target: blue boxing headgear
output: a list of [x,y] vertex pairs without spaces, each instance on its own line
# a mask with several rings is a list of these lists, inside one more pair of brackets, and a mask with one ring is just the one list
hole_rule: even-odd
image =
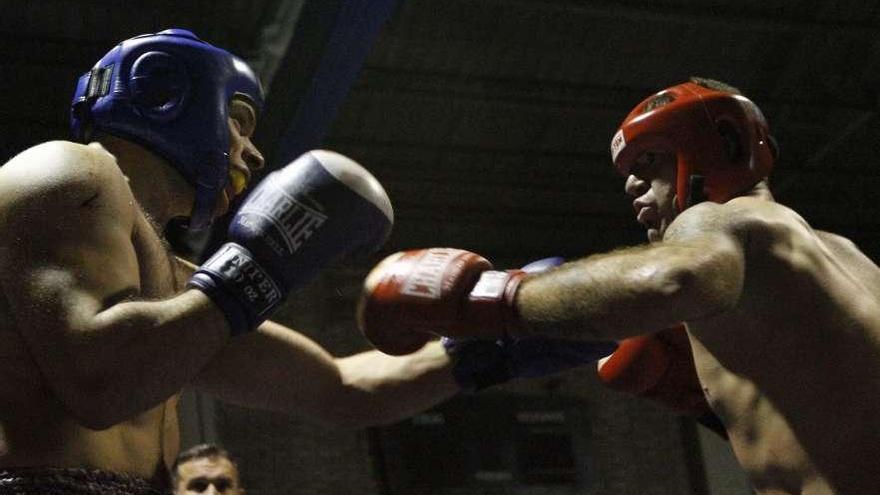
[[245,97],[259,114],[263,104],[263,93],[259,80],[244,61],[224,50],[208,44],[189,31],[181,29],[170,29],[154,34],[142,35],[123,41],[100,59],[93,68],[79,79],[72,102],[71,127],[74,140],[83,142],[89,139],[93,129],[129,139],[149,148],[170,162],[195,189],[195,200],[189,221],[190,229],[201,229],[210,225],[219,195],[228,182],[228,155],[230,143],[228,121],[230,100],[237,95]]

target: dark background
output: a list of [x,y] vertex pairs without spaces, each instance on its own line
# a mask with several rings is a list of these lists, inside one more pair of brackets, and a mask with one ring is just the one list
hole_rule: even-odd
[[[812,225],[848,236],[875,260],[880,252],[878,225],[880,178],[874,161],[879,148],[880,8],[871,1],[675,0],[659,1],[471,0],[346,1],[342,0],[42,1],[1,1],[0,25],[1,160],[42,141],[67,138],[67,110],[76,78],[122,38],[180,26],[249,60],[263,77],[270,107],[258,127],[257,139],[273,168],[289,161],[290,148],[318,146],[346,153],[370,169],[385,186],[395,206],[396,230],[379,256],[403,248],[446,245],[475,250],[507,267],[550,255],[574,257],[641,242],[644,238],[610,163],[609,140],[629,108],[649,94],[695,75],[719,79],[738,87],[764,110],[782,150],[771,184],[780,202],[796,208]],[[514,394],[514,410],[534,404],[565,403],[565,424],[539,440],[564,452],[553,458],[561,467],[571,455],[575,482],[562,491],[535,485],[527,493],[695,493],[706,489],[700,448],[692,427],[651,406],[598,389],[587,372],[492,392],[472,410],[488,412],[474,420],[492,422],[493,394]],[[399,460],[404,438],[419,438],[418,422],[352,434],[320,429],[289,419],[217,405],[193,412],[200,425],[190,439],[220,439],[240,454],[252,493],[352,493],[407,493]],[[350,320],[364,266],[337,266],[286,308],[285,318],[339,355],[366,348]],[[447,493],[521,493],[513,488],[531,468],[510,457],[519,446],[501,445],[513,477],[464,475],[472,484]],[[315,78],[327,56],[348,57],[349,78]],[[317,88],[334,87],[336,99],[302,113]],[[339,28],[348,25],[367,34],[339,40]]]
[[[647,95],[693,75],[717,78],[739,87],[764,110],[783,151],[773,178],[778,200],[799,210],[813,225],[850,236],[873,257],[879,250],[877,195],[880,175],[874,171],[880,133],[877,116],[880,84],[880,9],[875,2],[739,1],[410,0],[401,2],[384,25],[330,127],[322,146],[349,154],[373,171],[390,192],[399,219],[389,248],[450,244],[517,261],[552,254],[579,255],[643,239],[622,193],[622,180],[611,171],[608,147],[611,135],[630,108]],[[75,79],[120,39],[173,26],[183,27],[254,62],[263,76],[271,108],[257,131],[272,166],[278,166],[277,138],[294,116],[338,10],[347,2],[288,0],[136,1],[127,2],[66,0],[15,2],[3,0],[0,39],[3,136],[0,155],[4,159],[39,141],[66,137],[67,110]],[[283,34],[296,31],[292,45],[284,45]]]

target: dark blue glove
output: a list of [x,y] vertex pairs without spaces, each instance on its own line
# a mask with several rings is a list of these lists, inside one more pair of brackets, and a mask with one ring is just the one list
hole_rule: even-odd
[[529,263],[521,268],[522,271],[529,273],[536,273],[543,272],[561,265],[566,260],[562,257],[548,257]]
[[332,152],[316,150],[304,154],[292,163],[266,177],[245,200],[229,226],[229,241],[198,269],[187,286],[204,291],[220,308],[229,320],[233,335],[244,333],[258,326],[282,301],[286,295],[310,282],[324,266],[340,257],[374,251],[385,241],[393,223],[393,213],[389,199],[377,180],[353,160]]
[[[517,378],[532,378],[544,376],[582,365],[592,363],[612,353],[618,347],[616,342],[592,342],[533,337],[520,339],[508,337],[497,341],[472,339],[456,339],[443,337],[442,343],[454,361],[452,373],[463,390],[472,392]],[[545,271],[565,262],[560,256],[536,261],[524,266],[521,270],[532,273]]]
[[507,338],[495,341],[483,340],[468,340],[443,338],[442,343],[454,361],[452,372],[458,384],[466,391],[472,392],[517,378],[530,378],[541,377],[594,362],[612,353],[617,347],[616,342],[596,342],[574,341],[536,337],[519,339]]

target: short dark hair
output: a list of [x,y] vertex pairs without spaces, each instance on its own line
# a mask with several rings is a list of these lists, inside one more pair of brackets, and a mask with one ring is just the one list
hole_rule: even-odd
[[[742,96],[742,92],[737,88],[726,83],[717,80],[701,77],[693,76],[689,78],[689,82],[693,83],[706,88],[714,90]],[[646,113],[671,103],[675,99],[672,95],[665,91],[661,91],[651,97],[641,110],[641,113]]]
[[230,455],[228,451],[215,444],[209,443],[195,445],[179,453],[171,468],[171,476],[172,486],[176,487],[179,480],[179,473],[178,469],[181,464],[195,459],[208,458],[224,458],[230,461],[231,464],[237,468],[237,465]]
[[743,96],[743,93],[737,88],[729,84],[713,79],[695,76],[691,76],[689,80],[693,83],[697,84],[706,88],[729,93],[731,94]]

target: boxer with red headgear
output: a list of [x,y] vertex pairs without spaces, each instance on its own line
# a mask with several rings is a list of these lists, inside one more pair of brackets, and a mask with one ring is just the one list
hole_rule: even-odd
[[[769,127],[760,109],[737,90],[720,82],[694,78],[694,80],[668,88],[645,99],[632,110],[613,137],[611,144],[612,159],[619,172],[627,176],[635,165],[647,166],[665,154],[674,156],[677,165],[675,207],[679,212],[692,205],[704,201],[724,202],[753,186],[769,174],[778,155],[776,144],[769,132]],[[704,424],[723,435],[718,418],[710,411],[698,381],[684,327],[678,325],[655,333],[624,339],[615,353],[599,363],[599,378],[613,388],[662,403],[677,411],[696,416]],[[648,224],[652,214],[641,215],[643,202],[636,205],[636,209],[649,231],[649,240],[657,239],[658,230]],[[639,184],[632,175],[630,185]]]
[[777,154],[775,142],[770,135],[768,125],[761,111],[756,105],[729,86],[709,83],[701,78],[666,89],[646,99],[635,107],[624,120],[611,142],[612,160],[619,171],[626,176],[640,159],[664,153],[673,154],[677,165],[676,192],[679,211],[704,200],[722,203],[744,192],[769,175]]
[[[366,283],[359,316],[362,330],[388,352],[400,352],[393,335],[408,345],[421,333],[489,338],[538,336],[582,340],[624,340],[684,323],[691,344],[697,376],[709,405],[722,421],[735,454],[759,494],[851,494],[880,493],[880,479],[874,473],[880,434],[874,420],[880,413],[880,344],[880,269],[848,239],[812,228],[797,212],[775,202],[764,178],[776,155],[763,118],[755,105],[724,85],[710,80],[696,79],[661,92],[638,105],[614,137],[612,148],[617,169],[627,174],[626,191],[632,198],[637,220],[649,229],[649,244],[588,257],[543,273],[526,275],[494,270],[486,259],[463,251],[440,261],[419,251],[393,255],[374,269]],[[425,292],[405,290],[426,281],[418,276],[430,272],[436,291]]]

